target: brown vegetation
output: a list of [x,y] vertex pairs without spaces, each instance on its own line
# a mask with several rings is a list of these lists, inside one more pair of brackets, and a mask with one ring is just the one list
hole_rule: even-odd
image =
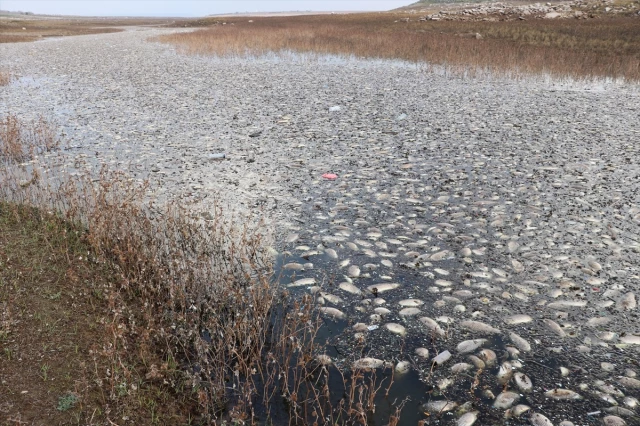
[[[393,376],[381,380],[370,372],[341,370],[314,360],[322,350],[315,338],[320,326],[311,296],[296,301],[272,284],[270,237],[257,217],[237,220],[219,202],[208,211],[198,214],[183,204],[156,205],[147,198],[149,183],[136,181],[124,173],[103,170],[98,177],[87,172],[70,175],[56,171],[64,158],[55,159],[57,142],[55,129],[42,120],[32,123],[11,115],[0,121],[0,233],[3,250],[0,254],[0,334],[2,386],[0,409],[3,423],[43,424],[220,424],[221,419],[249,423],[269,417],[273,424],[367,424],[377,394],[392,387]],[[76,161],[75,170],[85,169]]]
[[1,71],[0,69],[0,86],[4,86],[8,85],[11,81],[12,80],[12,76],[10,72],[6,71]]
[[[493,22],[436,21],[419,22],[414,18],[406,23],[399,19],[407,15],[389,13],[359,14],[253,18],[228,18],[222,26],[219,19],[198,20],[213,27],[188,33],[174,34],[160,37],[161,41],[174,43],[187,53],[229,56],[262,55],[268,52],[292,52],[392,59],[439,64],[470,70],[485,69],[510,73],[515,76],[526,73],[543,73],[580,78],[609,77],[640,81],[640,19],[631,17],[602,18],[587,20],[537,20]],[[464,35],[480,33],[478,38]]]
[[0,86],[4,86],[8,85],[11,81],[12,79],[12,74],[6,71],[0,71]]
[[11,16],[0,20],[0,43],[27,42],[34,41],[49,37],[57,37],[118,32],[123,30],[119,26],[151,25],[163,25],[176,21],[172,20],[153,18],[121,18],[117,19],[107,18],[74,18],[28,17]]

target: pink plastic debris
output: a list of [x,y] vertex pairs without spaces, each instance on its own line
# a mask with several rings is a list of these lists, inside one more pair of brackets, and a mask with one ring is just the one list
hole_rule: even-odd
[[335,180],[338,176],[336,174],[330,173],[326,173],[322,175],[322,178],[330,180]]

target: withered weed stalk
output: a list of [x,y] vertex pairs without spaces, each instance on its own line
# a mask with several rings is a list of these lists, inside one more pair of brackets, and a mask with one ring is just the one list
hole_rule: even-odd
[[[110,316],[101,322],[105,332],[99,362],[94,360],[93,373],[101,388],[106,417],[122,415],[117,406],[150,383],[160,383],[181,399],[188,416],[194,416],[211,425],[227,420],[251,423],[278,410],[286,412],[286,424],[366,424],[374,411],[376,393],[391,386],[393,377],[378,381],[375,372],[341,370],[318,361],[316,355],[323,350],[316,337],[321,324],[311,297],[293,298],[273,285],[272,256],[267,250],[273,238],[261,218],[232,215],[220,200],[210,208],[206,221],[185,203],[156,204],[148,195],[151,183],[134,179],[126,173],[104,169],[94,173],[76,162],[72,169],[60,147],[55,128],[43,119],[26,123],[13,114],[0,119],[0,204],[18,209],[32,209],[36,217],[56,217],[63,227],[70,253],[81,241],[89,246],[85,261],[110,266],[118,280],[115,285],[99,289],[100,299],[108,303]],[[140,396],[137,400],[157,417],[163,401]],[[338,375],[341,389],[331,389],[332,375]],[[399,411],[392,416],[396,423]]]

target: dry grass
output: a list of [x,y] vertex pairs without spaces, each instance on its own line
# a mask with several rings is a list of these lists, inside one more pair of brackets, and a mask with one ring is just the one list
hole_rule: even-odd
[[[492,22],[434,21],[418,22],[413,14],[411,22],[397,22],[403,15],[388,13],[370,14],[328,15],[260,18],[234,18],[226,19],[227,25],[220,25],[218,20],[199,20],[200,24],[208,23],[211,28],[160,37],[161,41],[173,43],[186,52],[191,54],[228,56],[261,55],[271,52],[291,52],[405,60],[440,64],[474,70],[480,69],[518,74],[541,73],[578,78],[614,77],[635,81],[640,80],[640,19],[624,17],[583,20],[539,20]],[[482,40],[467,36],[476,33],[482,34]]]
[[11,81],[12,80],[12,76],[10,72],[6,71],[0,71],[0,86],[4,86],[8,85]]
[[82,229],[46,212],[13,204],[0,203],[0,374],[2,381],[0,396],[0,424],[96,425],[107,424],[109,419],[120,422],[123,416],[139,424],[152,424],[151,419],[160,418],[172,424],[187,424],[189,410],[196,412],[195,398],[176,398],[171,389],[160,381],[145,378],[150,366],[158,366],[158,374],[171,379],[174,373],[162,355],[149,350],[127,351],[123,345],[114,346],[126,332],[140,332],[141,328],[120,317],[124,313],[142,312],[144,307],[140,300],[125,300],[118,290],[118,277],[110,265],[93,262],[88,254],[91,250]]
[[[60,424],[120,424],[123,417],[136,424],[219,424],[223,421],[252,423],[285,412],[280,424],[366,424],[375,410],[375,396],[393,385],[393,376],[380,381],[372,372],[341,370],[315,362],[315,355],[323,350],[315,340],[320,325],[311,297],[296,301],[272,284],[272,257],[267,249],[272,237],[259,218],[234,216],[218,202],[203,217],[182,203],[157,206],[146,197],[150,186],[123,173],[104,170],[97,177],[88,172],[71,175],[51,172],[63,158],[56,159],[57,133],[45,120],[26,122],[13,115],[0,120],[0,208],[10,220],[0,221],[0,229],[26,234],[45,233],[37,241],[56,241],[53,267],[59,274],[42,274],[30,279],[57,299],[67,292],[97,310],[87,311],[72,303],[57,313],[47,303],[45,324],[53,324],[45,338],[67,351],[71,344],[63,337],[69,324],[99,323],[78,345],[91,351],[91,363],[77,379],[74,375],[38,398],[46,399],[49,409],[54,398],[70,410],[76,397],[85,402],[74,409],[74,421],[60,420]],[[17,387],[36,386],[32,381],[11,381],[11,418],[37,423],[44,420],[26,403]],[[86,356],[76,357],[66,352],[56,358],[48,358],[30,378],[64,374],[65,368],[55,361],[87,364]],[[49,243],[32,243],[25,250],[25,263],[11,265],[24,270],[29,261],[42,270],[52,251]],[[11,343],[10,352],[37,353],[38,338]],[[3,324],[9,324],[6,337],[20,331],[10,304],[3,306]],[[9,300],[25,290],[23,282],[14,278],[1,291]],[[96,273],[107,272],[87,285],[88,272],[75,273],[78,262]],[[18,364],[13,363],[5,373],[19,378]],[[330,377],[337,375],[340,389],[329,389]],[[20,315],[28,315],[28,298]],[[97,292],[99,302],[85,293]],[[72,321],[73,309],[80,309]],[[30,228],[31,221],[42,225]],[[68,279],[80,274],[84,279]]]
[[32,158],[37,155],[53,151],[59,147],[59,141],[53,128],[47,120],[41,117],[30,126],[24,127],[17,116],[10,114],[0,121],[0,156],[0,161],[11,162],[19,162]]
[[58,18],[23,16],[11,16],[0,20],[0,43],[29,42],[49,37],[56,37],[119,32],[123,30],[116,27],[125,26],[148,25],[165,25],[177,21],[157,18],[121,18],[117,19],[109,18]]

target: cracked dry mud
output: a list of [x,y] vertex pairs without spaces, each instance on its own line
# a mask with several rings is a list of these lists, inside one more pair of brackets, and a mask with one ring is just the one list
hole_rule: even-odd
[[[328,356],[335,364],[396,370],[396,377],[412,400],[403,413],[403,423],[428,417],[433,424],[531,424],[535,425],[638,424],[640,329],[637,300],[640,283],[640,98],[637,85],[568,82],[539,77],[510,80],[496,76],[471,78],[400,62],[304,58],[222,59],[183,56],[170,47],[146,39],[170,30],[141,28],[123,32],[0,46],[0,63],[20,78],[2,91],[0,110],[34,118],[40,114],[53,118],[62,126],[68,146],[52,168],[73,173],[106,165],[155,182],[157,199],[194,199],[220,191],[241,209],[261,209],[280,230],[282,282],[297,292],[313,292],[327,321]],[[324,173],[336,173],[337,179],[322,179]]]

